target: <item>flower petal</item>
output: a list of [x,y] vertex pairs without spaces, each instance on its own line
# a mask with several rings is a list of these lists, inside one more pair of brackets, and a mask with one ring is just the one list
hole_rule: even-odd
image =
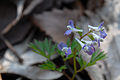
[[83,32],[83,30],[74,28],[70,29],[74,32]]
[[71,54],[71,48],[68,48],[67,52],[65,52],[66,57],[67,56]]
[[98,28],[98,29],[102,28],[102,27],[104,23],[103,21]]
[[67,47],[67,45],[65,43],[61,42],[58,44],[58,49],[62,51],[63,47]]
[[71,21],[70,19],[68,24],[73,28],[74,28],[74,24],[72,20]]
[[96,41],[98,42],[98,47],[100,47],[100,40]]
[[67,30],[64,34],[64,35],[68,35],[71,34],[72,30]]
[[95,51],[95,50],[94,46],[88,46],[88,51],[85,51],[90,55],[92,55]]
[[100,33],[100,37],[104,39],[107,35],[104,30],[103,31],[99,31]]

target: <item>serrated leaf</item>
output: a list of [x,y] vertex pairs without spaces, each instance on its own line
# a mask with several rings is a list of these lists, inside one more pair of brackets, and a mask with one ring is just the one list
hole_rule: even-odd
[[92,66],[92,65],[96,64],[96,61],[88,63],[86,67]]
[[94,60],[98,54],[100,50],[99,49],[93,53],[91,58],[90,62],[94,61]]
[[57,71],[62,72],[62,70],[66,69],[68,68],[64,65],[56,69]]
[[[97,51],[92,55],[90,63],[92,64],[92,63],[106,58],[106,54],[103,54],[104,52],[101,52],[99,53],[100,50]],[[98,53],[99,53],[99,54]]]
[[58,47],[54,44],[52,44],[52,41],[47,39],[47,37],[43,42],[37,41],[39,40],[34,40],[34,43],[32,43],[31,42],[30,47],[33,48],[34,52],[35,52],[49,59],[50,59],[51,56],[56,53],[55,48]]
[[38,50],[38,46],[34,45],[36,44],[30,43],[30,46],[33,50],[33,52],[37,53],[47,58],[46,54],[42,51],[39,49]]
[[82,59],[82,55],[79,56],[81,57],[76,57],[77,60],[81,67],[86,66],[87,62]]
[[40,67],[40,69],[51,70],[55,70],[56,68],[56,66],[53,62],[50,61],[46,62],[38,67]]
[[96,58],[96,61],[102,60],[106,58],[106,54],[103,54],[99,56]]
[[96,59],[102,56],[104,52],[100,52],[95,58]]

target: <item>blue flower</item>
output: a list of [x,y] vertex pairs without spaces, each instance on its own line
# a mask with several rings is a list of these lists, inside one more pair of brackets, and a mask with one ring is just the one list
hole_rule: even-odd
[[98,43],[98,47],[100,47],[100,39],[96,40],[98,39],[96,39],[93,41]]
[[79,39],[75,38],[77,41],[81,46],[83,51],[90,55],[92,55],[95,51],[95,49],[92,43],[88,44],[86,44],[82,43]]
[[61,42],[58,44],[58,49],[66,53],[64,54],[67,56],[71,54],[71,52],[72,52],[70,47],[67,47],[67,45],[65,43]]
[[81,41],[85,42],[88,46],[89,45],[96,43],[96,41],[89,41],[82,39]]
[[68,30],[63,34],[65,35],[69,35],[73,32],[83,32],[83,30],[77,29],[74,27],[74,24],[72,20],[69,20],[68,27],[67,25]]
[[92,30],[97,31],[104,30],[104,27],[101,26],[105,23],[103,22],[99,24],[101,25],[98,27],[96,27],[89,25],[88,24],[89,30]]
[[94,33],[91,33],[93,36],[95,40],[93,41],[96,41],[98,43],[98,47],[100,47],[100,41],[103,41],[103,38],[100,36]]
[[92,44],[89,46],[88,46],[85,44],[82,48],[87,54],[92,55],[95,51],[95,49],[93,45]]
[[105,23],[103,21],[98,28],[100,33],[100,37],[104,39],[107,35],[105,32],[103,27],[101,26]]
[[89,30],[93,29],[92,30],[99,32],[100,37],[104,39],[107,35],[104,30],[104,27],[101,26],[105,23],[103,22],[102,22],[99,27],[94,27],[90,25],[87,26],[90,28]]

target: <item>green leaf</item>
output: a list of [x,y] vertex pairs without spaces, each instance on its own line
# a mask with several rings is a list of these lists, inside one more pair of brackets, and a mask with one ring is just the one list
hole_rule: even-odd
[[[95,53],[93,53],[90,62],[87,64],[87,66],[91,66],[94,65],[97,61],[102,60],[106,58],[106,54],[104,54],[104,52],[101,52],[99,53],[100,50],[97,50]],[[99,53],[99,54],[98,53]]]
[[68,57],[64,58],[64,62],[65,61],[72,58],[74,56],[71,52],[70,56],[69,54]]
[[66,69],[68,68],[64,65],[56,69],[57,71],[62,72],[62,70]]
[[82,59],[82,55],[79,56],[81,57],[76,57],[77,60],[81,67],[85,67],[87,63],[87,62]]
[[96,61],[88,63],[86,67],[92,66],[92,65],[96,64]]
[[81,37],[83,33],[82,32],[78,32],[78,33],[80,36]]
[[47,58],[46,54],[44,52],[38,48],[38,46],[32,43],[30,43],[30,46],[33,50],[33,52],[37,53]]
[[102,60],[106,58],[106,54],[102,54],[105,52],[101,52],[96,58],[95,60],[97,61]]
[[55,70],[56,69],[56,65],[52,62],[50,61],[48,61],[46,62],[38,67],[40,67],[40,69],[51,70]]
[[65,56],[65,52],[62,52],[61,50],[60,55],[64,57]]
[[92,40],[95,40],[93,36],[94,35],[90,35],[89,33],[88,37]]
[[51,56],[56,53],[56,50],[55,50],[57,46],[56,44],[52,44],[52,41],[47,39],[47,37],[43,42],[37,41],[39,40],[34,40],[34,43],[30,43],[30,47],[33,48],[34,52],[35,52],[49,59],[50,59]]
[[70,46],[70,39],[68,37],[67,42],[67,46]]
[[94,61],[94,60],[98,54],[100,50],[99,49],[93,53],[91,58],[90,62]]
[[79,51],[78,52],[80,51],[82,47],[81,46],[75,39],[72,41],[71,47],[72,53],[75,49]]
[[[84,32],[78,32],[78,33],[80,36],[81,37],[83,33]],[[82,29],[80,27],[76,26],[76,29]]]

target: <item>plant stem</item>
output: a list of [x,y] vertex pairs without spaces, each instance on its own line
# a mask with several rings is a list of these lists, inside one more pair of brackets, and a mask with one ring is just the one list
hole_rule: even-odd
[[81,69],[77,70],[77,72],[81,72],[84,68],[79,68]]
[[76,53],[74,53],[74,58],[73,56],[74,64],[74,73],[72,77],[72,80],[74,80],[75,76],[77,73],[76,62]]
[[86,36],[93,31],[90,31],[88,32],[82,36],[81,35],[80,40]]
[[75,76],[76,76],[77,72],[74,72],[73,77],[72,75],[72,80],[74,80]]

